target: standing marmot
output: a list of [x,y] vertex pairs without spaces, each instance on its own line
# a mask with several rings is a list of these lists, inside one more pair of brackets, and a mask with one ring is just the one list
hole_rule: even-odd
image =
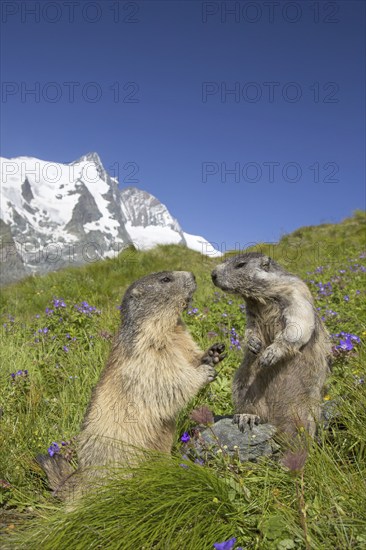
[[99,473],[96,468],[115,463],[122,465],[131,463],[141,449],[158,450],[169,453],[172,447],[177,415],[202,387],[213,380],[216,375],[214,364],[224,359],[224,344],[215,344],[205,354],[198,348],[179,316],[187,306],[196,288],[194,274],[182,271],[170,271],[151,274],[133,283],[125,293],[121,307],[122,322],[107,363],[95,388],[78,439],[79,470],[75,474],[68,463],[59,455],[38,457],[38,461],[47,473],[51,487],[64,499],[71,500]]
[[330,346],[327,333],[315,311],[311,294],[305,283],[297,277],[285,271],[281,266],[265,255],[253,252],[232,257],[218,266],[212,271],[212,278],[215,285],[225,291],[238,294],[246,300],[247,325],[245,334],[246,348],[244,359],[235,375],[233,383],[233,397],[236,413],[234,419],[242,430],[247,424],[251,426],[259,421],[272,423],[282,432],[294,435],[299,427],[305,427],[312,436],[315,432],[315,423],[319,416],[323,388],[329,368]]

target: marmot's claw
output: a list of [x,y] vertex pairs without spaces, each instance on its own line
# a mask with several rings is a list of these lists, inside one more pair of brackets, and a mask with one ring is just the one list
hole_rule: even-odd
[[239,430],[243,432],[246,428],[253,429],[254,425],[258,425],[260,422],[260,417],[254,414],[235,414],[233,418],[233,422],[234,424],[238,424]]
[[259,338],[253,336],[248,339],[248,343],[247,344],[250,351],[255,354],[258,354],[262,346],[262,343]]
[[271,366],[280,360],[281,357],[280,350],[272,344],[272,345],[268,346],[263,353],[259,359],[259,366],[262,367],[267,367]]
[[209,348],[209,351],[213,351],[214,353],[216,352],[220,354],[225,350],[225,344],[223,343],[217,343],[213,345]]
[[213,381],[217,377],[217,373],[214,368],[213,366],[207,365],[206,367],[207,371],[207,375],[208,381],[209,383]]

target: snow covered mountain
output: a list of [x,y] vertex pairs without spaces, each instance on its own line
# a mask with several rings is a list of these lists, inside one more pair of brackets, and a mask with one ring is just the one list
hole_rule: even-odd
[[112,257],[131,244],[138,249],[148,249],[158,244],[181,244],[210,256],[220,255],[204,238],[184,233],[177,220],[171,216],[166,206],[161,203],[151,194],[133,187],[119,189],[117,180],[108,174],[97,153],[90,153],[69,164],[44,161],[32,157],[0,158],[1,177],[0,196],[0,283],[5,284],[31,273],[42,273],[70,265],[77,265],[107,257]]

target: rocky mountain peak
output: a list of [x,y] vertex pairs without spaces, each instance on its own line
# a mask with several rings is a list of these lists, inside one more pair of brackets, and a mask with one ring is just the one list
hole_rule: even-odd
[[[212,256],[215,252],[205,239],[184,233],[178,222],[170,213],[167,207],[152,194],[134,187],[129,187],[120,191],[117,180],[111,178],[105,169],[98,154],[92,152],[67,165],[28,157],[1,159],[0,214],[2,240],[0,246],[15,250],[10,268],[10,280],[17,280],[17,266],[21,262],[24,267],[19,273],[19,278],[26,273],[40,273],[61,268],[70,264],[76,265],[102,258],[115,256],[124,248],[132,244],[139,249],[147,249],[159,244],[183,244],[201,252],[209,249]],[[1,268],[7,270],[7,265],[3,261]],[[9,276],[2,279],[9,282]]]
[[89,152],[78,159],[72,162],[71,164],[78,164],[84,162],[92,162],[104,169],[102,162],[97,152]]

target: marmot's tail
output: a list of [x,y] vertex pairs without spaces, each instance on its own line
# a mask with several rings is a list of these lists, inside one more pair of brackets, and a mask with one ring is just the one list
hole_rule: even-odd
[[57,454],[53,456],[43,455],[38,455],[36,458],[37,463],[40,465],[47,475],[50,488],[55,491],[59,490],[67,478],[69,478],[75,471],[69,462],[63,457]]

